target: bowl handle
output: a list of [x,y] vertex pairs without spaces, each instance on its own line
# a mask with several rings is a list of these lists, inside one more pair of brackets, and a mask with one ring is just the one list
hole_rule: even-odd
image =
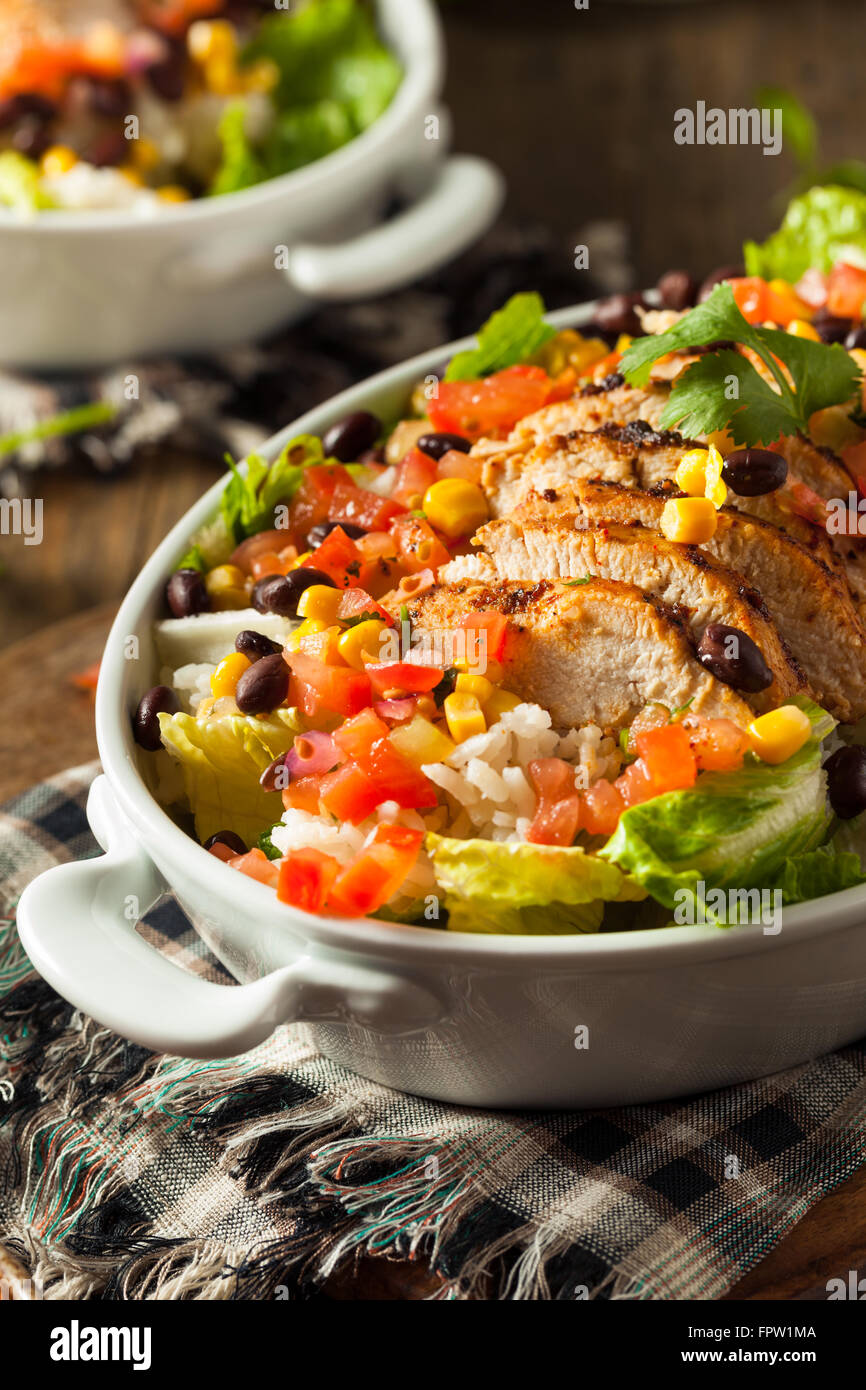
[[93,782],[86,811],[98,841],[107,852],[103,857],[57,866],[38,877],[25,890],[18,906],[18,930],[34,968],[65,998],[109,1028],[143,1046],[181,1056],[208,1058],[237,1056],[262,1042],[282,1023],[292,1021],[347,1021],[397,1036],[426,1029],[441,1019],[445,1008],[426,988],[399,974],[376,970],[347,957],[307,955],[252,983],[232,988],[212,983],[179,968],[136,933],[135,924],[167,889],[164,880],[137,840],[103,776]]
[[428,190],[406,210],[361,236],[335,245],[299,244],[290,249],[285,274],[294,287],[303,294],[321,300],[351,299],[384,293],[419,279],[452,259],[479,238],[493,222],[504,200],[504,179],[490,162],[474,156],[452,156],[439,163]]

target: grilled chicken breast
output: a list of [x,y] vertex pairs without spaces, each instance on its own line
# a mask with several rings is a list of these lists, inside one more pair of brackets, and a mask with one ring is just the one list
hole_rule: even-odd
[[504,654],[505,685],[526,700],[536,702],[548,709],[557,728],[573,728],[591,721],[610,731],[625,728],[648,702],[657,701],[675,709],[691,702],[690,709],[707,717],[728,717],[744,728],[753,716],[750,707],[737,693],[710,675],[695,657],[688,625],[675,608],[631,585],[596,578],[576,588],[544,581],[531,585],[498,582],[494,587],[471,581],[433,587],[407,605],[414,632],[449,635],[473,613],[493,609],[508,616],[509,626]]
[[[855,722],[866,714],[866,632],[843,579],[819,555],[765,521],[725,507],[719,514],[717,532],[701,549],[742,576],[749,585],[759,591],[782,638],[805,675],[815,698],[843,722]],[[599,526],[607,522],[658,529],[665,496],[611,483],[579,481],[553,495],[529,494],[514,515],[514,521],[546,520],[573,527]]]
[[[696,643],[710,623],[721,623],[738,628],[756,643],[774,677],[772,686],[746,698],[759,712],[775,707],[805,686],[804,677],[786,650],[760,595],[748,586],[741,575],[729,569],[697,547],[672,543],[642,526],[607,525],[579,530],[555,520],[498,520],[481,528],[475,539],[492,561],[497,580],[530,581],[583,578],[588,575],[632,584],[682,612]],[[450,565],[439,576],[447,582],[451,577]]]

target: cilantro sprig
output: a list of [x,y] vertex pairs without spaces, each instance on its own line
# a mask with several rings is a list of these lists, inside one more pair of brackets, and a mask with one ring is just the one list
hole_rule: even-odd
[[446,372],[446,381],[471,380],[487,376],[524,362],[539,350],[557,331],[544,320],[545,308],[542,298],[536,293],[520,293],[511,297],[502,309],[493,314],[479,331],[477,337],[477,347],[455,355]]
[[850,400],[855,394],[862,374],[841,344],[827,345],[777,330],[750,325],[738,309],[730,284],[722,283],[713,294],[664,333],[636,340],[623,355],[619,369],[629,383],[638,387],[647,383],[653,364],[668,353],[721,342],[734,343],[752,351],[762,361],[773,381],[767,381],[747,357],[727,346],[706,353],[678,377],[660,419],[661,425],[696,435],[727,429],[737,445],[769,445],[783,436],[806,433],[813,412]]

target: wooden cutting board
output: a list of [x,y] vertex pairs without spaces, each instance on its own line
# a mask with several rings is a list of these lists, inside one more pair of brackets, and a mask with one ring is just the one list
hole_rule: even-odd
[[[5,652],[5,687],[0,724],[0,802],[60,769],[88,761],[96,756],[92,698],[73,687],[72,677],[98,660],[116,607],[110,603],[62,621],[12,645]],[[728,1298],[753,1300],[826,1299],[826,1280],[866,1269],[866,1167],[817,1205],[761,1264],[732,1290]],[[423,1272],[422,1264],[366,1259],[353,1269],[330,1280],[325,1292],[339,1300],[418,1300],[431,1295],[439,1281]],[[0,1248],[0,1271],[4,1253]]]

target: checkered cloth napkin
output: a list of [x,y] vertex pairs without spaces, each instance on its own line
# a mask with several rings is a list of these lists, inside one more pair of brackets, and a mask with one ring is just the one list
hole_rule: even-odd
[[[61,775],[16,798],[0,815],[0,1022],[0,1241],[31,1273],[47,1298],[304,1298],[363,1255],[399,1261],[414,1295],[440,1299],[718,1298],[760,1261],[816,1201],[848,1177],[866,1156],[866,1043],[756,1083],[662,1104],[572,1113],[498,1113],[447,1106],[396,1093],[355,1076],[318,1055],[303,1027],[287,1027],[245,1057],[207,1063],[150,1055],[67,1006],[28,966],[13,928],[15,904],[26,882],[52,864],[98,853],[83,813],[87,789],[97,769],[89,765]],[[229,983],[174,903],[164,903],[142,928],[153,943],[191,971]]]

